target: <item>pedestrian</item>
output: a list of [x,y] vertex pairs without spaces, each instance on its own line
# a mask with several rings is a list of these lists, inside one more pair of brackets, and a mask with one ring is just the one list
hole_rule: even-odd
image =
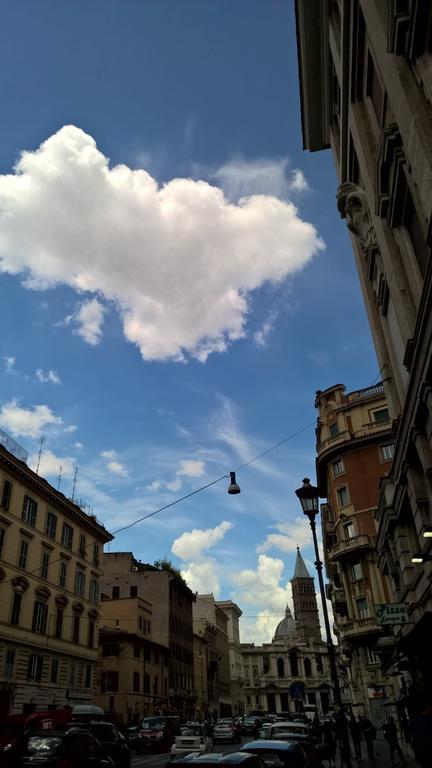
[[403,754],[400,746],[398,740],[398,736],[397,727],[393,717],[389,716],[387,721],[383,728],[384,736],[388,743],[389,744],[390,756],[392,763],[394,762],[394,756],[395,750],[403,761]]
[[363,737],[365,741],[369,760],[374,761],[375,758],[374,753],[374,741],[376,737],[376,729],[368,718],[362,715],[359,719]]
[[334,760],[336,752],[336,740],[334,736],[333,731],[332,724],[327,720],[323,723],[322,732],[322,743],[327,745],[328,751],[328,755],[325,759],[332,761]]
[[354,748],[355,755],[356,759],[361,759],[361,750],[362,732],[361,727],[359,722],[352,712],[349,722],[349,727]]

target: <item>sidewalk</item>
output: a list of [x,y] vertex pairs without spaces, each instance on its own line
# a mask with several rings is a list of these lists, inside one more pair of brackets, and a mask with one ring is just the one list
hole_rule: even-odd
[[[387,741],[382,738],[377,738],[374,743],[375,747],[374,751],[375,757],[373,762],[368,759],[367,754],[367,749],[364,740],[361,745],[362,755],[361,759],[357,760],[353,757],[354,753],[354,749],[351,749],[352,756],[351,760],[353,768],[367,768],[367,766],[377,766],[377,768],[402,768],[406,766],[410,768],[415,768],[418,764],[405,752],[403,743],[401,743],[401,747],[404,754],[403,762],[396,753],[392,764],[389,749]],[[339,754],[336,760],[337,768],[341,765]]]

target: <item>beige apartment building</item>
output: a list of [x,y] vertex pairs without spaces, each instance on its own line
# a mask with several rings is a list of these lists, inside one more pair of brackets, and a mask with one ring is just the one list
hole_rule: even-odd
[[429,638],[432,627],[432,487],[429,479],[432,468],[432,281],[431,257],[432,231],[432,4],[427,0],[399,3],[392,0],[295,0],[303,139],[305,149],[317,151],[331,146],[340,184],[334,195],[340,215],[348,227],[389,408],[395,446],[392,466],[382,483],[377,515],[378,526],[377,541],[379,569],[391,578],[393,601],[408,606],[409,622],[395,627],[393,670],[403,672],[407,683],[430,690],[432,686],[432,661]]
[[193,606],[193,619],[194,633],[204,639],[206,644],[207,688],[207,703],[208,707],[207,714],[212,717],[229,717],[233,711],[231,691],[230,660],[228,638],[228,617],[224,610],[217,604],[212,594],[196,595],[196,601]]
[[245,704],[243,667],[240,642],[240,637],[239,620],[242,615],[242,612],[238,605],[230,600],[226,600],[215,603],[225,612],[227,619],[227,626],[229,653],[231,689],[231,697],[234,715],[243,715],[245,712]]
[[169,652],[166,647],[152,641],[152,605],[139,596],[114,599],[102,599],[100,617],[98,673],[96,703],[124,723],[137,723],[144,717],[167,711],[168,703]]
[[86,513],[27,466],[25,452],[9,438],[6,443],[17,455],[0,444],[0,717],[12,713],[94,701],[95,677],[98,653],[98,628],[100,605],[100,586],[103,564],[103,546],[113,538],[94,516]]
[[177,713],[184,719],[189,719],[194,716],[196,700],[196,691],[194,683],[193,629],[192,606],[196,597],[181,577],[174,570],[161,568],[139,562],[131,552],[115,552],[106,554],[104,562],[103,593],[109,598],[115,599],[131,597],[140,597],[152,605],[151,633],[153,642],[169,650],[168,690],[168,710]]
[[322,521],[325,563],[329,580],[328,589],[334,612],[334,628],[341,647],[340,662],[350,694],[349,701],[355,714],[365,714],[378,725],[382,725],[390,713],[390,707],[395,699],[394,677],[383,674],[377,652],[379,639],[389,633],[376,619],[376,605],[392,602],[387,578],[380,573],[377,563],[377,524],[375,518],[379,496],[380,480],[390,472],[394,449],[390,416],[382,384],[348,393],[343,385],[339,384],[317,393],[315,404],[319,412],[317,427],[317,470],[321,496],[327,498],[327,504],[322,506]]

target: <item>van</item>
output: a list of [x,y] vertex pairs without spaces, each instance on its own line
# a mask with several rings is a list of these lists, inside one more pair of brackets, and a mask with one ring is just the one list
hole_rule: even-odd
[[175,737],[179,732],[177,717],[163,716],[155,716],[142,719],[140,724],[139,737],[136,741],[135,748],[138,753],[146,750],[151,751],[169,751],[172,745],[175,741]]

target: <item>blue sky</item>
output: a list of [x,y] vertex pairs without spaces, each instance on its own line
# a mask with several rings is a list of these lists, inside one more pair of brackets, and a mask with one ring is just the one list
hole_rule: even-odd
[[[44,436],[41,472],[55,485],[62,465],[61,491],[70,496],[74,469],[78,465],[77,493],[112,530],[226,473],[315,419],[314,392],[341,380],[350,389],[371,385],[378,373],[347,232],[335,206],[336,179],[330,152],[311,155],[302,151],[293,3],[275,0],[61,0],[0,2],[2,133],[0,148],[0,207],[3,219],[0,246],[2,302],[0,425],[29,451],[34,466],[40,438]],[[146,562],[168,555],[184,570],[194,590],[213,590],[222,599],[235,598],[248,618],[243,620],[243,639],[268,640],[287,600],[296,544],[312,560],[308,534],[293,493],[304,474],[314,474],[314,427],[238,474],[242,495],[229,497],[224,482],[118,536],[110,550],[127,549]]]

